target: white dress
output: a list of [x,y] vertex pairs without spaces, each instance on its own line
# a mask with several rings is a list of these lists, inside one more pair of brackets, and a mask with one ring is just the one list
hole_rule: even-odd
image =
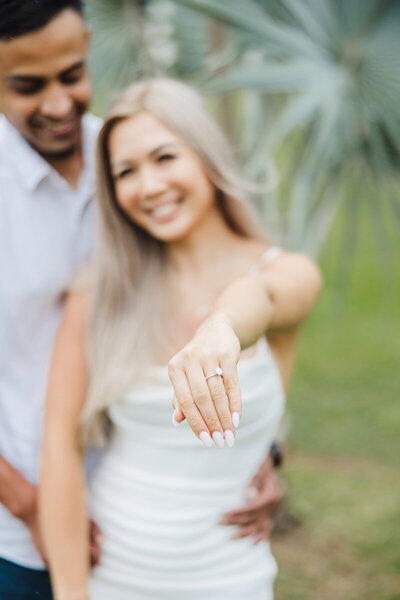
[[271,600],[273,596],[273,583],[276,573],[276,564],[267,542],[254,546],[251,539],[229,540],[235,529],[217,524],[223,513],[242,504],[244,500],[244,491],[266,454],[277,430],[284,408],[284,394],[279,373],[266,341],[261,339],[254,357],[241,359],[238,368],[243,404],[243,414],[233,449],[205,448],[185,422],[175,429],[171,421],[172,386],[169,381],[166,367],[155,367],[125,396],[110,409],[110,417],[114,425],[113,440],[94,478],[91,488],[91,513],[105,535],[100,565],[93,570],[90,583],[92,600]]

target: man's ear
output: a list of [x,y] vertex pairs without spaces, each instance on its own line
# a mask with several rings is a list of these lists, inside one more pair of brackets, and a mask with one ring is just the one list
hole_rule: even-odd
[[92,36],[92,29],[88,28],[85,28],[84,35],[85,39],[85,43],[87,47],[89,46]]

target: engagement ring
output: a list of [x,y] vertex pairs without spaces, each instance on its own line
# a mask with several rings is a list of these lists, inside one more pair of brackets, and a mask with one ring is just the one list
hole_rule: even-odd
[[206,381],[207,380],[212,377],[216,376],[220,376],[223,377],[223,372],[222,368],[218,367],[215,370],[215,372],[205,377]]

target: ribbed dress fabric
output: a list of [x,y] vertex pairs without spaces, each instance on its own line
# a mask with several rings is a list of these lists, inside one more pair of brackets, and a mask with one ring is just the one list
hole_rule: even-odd
[[246,487],[265,456],[277,430],[284,408],[284,394],[279,373],[266,341],[262,338],[253,357],[240,359],[238,366],[239,377],[242,393],[243,413],[233,448],[205,448],[185,422],[174,428],[171,419],[173,390],[165,367],[154,367],[148,370],[134,388],[110,408],[109,414],[114,426],[111,444],[92,482],[90,495],[91,513],[104,534],[101,562],[93,571],[90,582],[91,600],[271,600],[273,596],[273,583],[276,573],[276,564],[267,542],[254,546],[251,539],[229,540],[235,529],[217,524],[224,512],[242,504]]

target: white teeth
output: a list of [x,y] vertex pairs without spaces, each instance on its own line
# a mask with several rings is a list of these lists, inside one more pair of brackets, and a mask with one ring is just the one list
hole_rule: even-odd
[[163,217],[168,216],[174,212],[176,210],[177,204],[176,202],[172,203],[168,203],[155,208],[151,211],[154,216],[157,217]]

